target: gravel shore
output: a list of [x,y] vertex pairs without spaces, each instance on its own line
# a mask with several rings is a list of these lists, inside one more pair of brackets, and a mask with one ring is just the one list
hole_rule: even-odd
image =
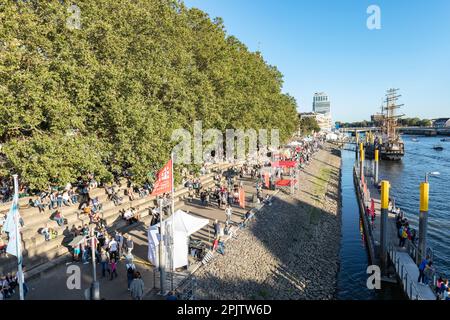
[[267,206],[257,214],[250,226],[239,233],[237,238],[227,242],[224,256],[218,256],[209,264],[196,272],[197,284],[196,295],[198,299],[224,300],[257,299],[281,300],[292,299],[306,299],[311,300],[334,299],[339,268],[339,252],[341,233],[340,194],[340,169],[341,165],[340,152],[329,147],[318,152],[309,166],[300,174],[301,190],[293,197],[285,191],[280,191],[273,201],[271,206]]

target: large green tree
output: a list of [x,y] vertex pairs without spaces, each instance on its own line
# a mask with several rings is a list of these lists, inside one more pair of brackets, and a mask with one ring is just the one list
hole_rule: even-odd
[[192,130],[194,121],[203,120],[203,128],[235,129],[280,129],[282,141],[289,138],[297,126],[296,101],[282,92],[282,75],[276,68],[267,64],[259,52],[251,52],[235,37],[227,35],[223,22],[220,18],[212,19],[199,9],[187,9],[182,2],[174,0],[76,0],[80,24],[72,24],[78,20],[77,13],[68,11],[70,3],[66,1],[43,0],[39,1],[3,1],[0,5],[0,130],[1,156],[4,160],[0,175],[16,172],[33,188],[46,188],[49,183],[62,184],[90,172],[106,180],[110,179],[113,171],[128,167],[137,183],[145,180],[149,172],[156,171],[167,159],[173,146],[170,142],[172,131],[178,128]]

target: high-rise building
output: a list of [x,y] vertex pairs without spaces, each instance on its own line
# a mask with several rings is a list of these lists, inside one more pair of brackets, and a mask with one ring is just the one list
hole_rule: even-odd
[[313,99],[313,112],[323,114],[330,114],[331,111],[330,106],[330,102],[329,98],[327,94],[323,92],[319,92],[321,93],[315,93]]
[[313,113],[322,131],[331,131],[332,127],[332,122],[330,102],[328,95],[323,92],[315,93],[313,99]]

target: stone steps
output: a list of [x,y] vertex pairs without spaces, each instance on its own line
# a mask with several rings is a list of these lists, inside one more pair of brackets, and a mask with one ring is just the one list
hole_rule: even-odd
[[[24,264],[29,269],[33,268],[43,263],[48,262],[68,252],[68,249],[64,245],[65,236],[62,232],[63,228],[58,227],[55,221],[48,220],[47,213],[43,214],[38,212],[38,208],[30,208],[36,211],[32,215],[28,214],[24,217],[25,226],[22,231],[23,237],[23,245],[24,249],[23,254]],[[150,196],[130,202],[128,198],[124,196],[124,203],[116,208],[111,200],[103,203],[102,217],[105,221],[109,229],[114,230],[128,225],[119,215],[119,210],[131,207],[139,208],[139,212],[142,218],[149,216],[149,208],[155,207],[155,198]],[[72,224],[76,226],[89,222],[89,217],[79,217],[78,205],[65,208],[70,210],[62,211],[64,216],[68,221],[68,227],[71,228]],[[17,261],[15,257],[0,257],[0,274],[15,270]],[[55,228],[59,233],[58,237],[49,241],[45,241],[44,236],[38,233],[39,228],[43,227],[46,223]],[[187,195],[189,189],[179,186],[175,192],[175,210],[181,208],[184,204],[184,199]],[[200,177],[203,186],[207,187],[214,184],[213,173]],[[92,191],[92,196],[99,196],[99,199],[107,196],[103,189],[97,189]],[[214,169],[226,170],[235,164],[222,164],[214,166]]]

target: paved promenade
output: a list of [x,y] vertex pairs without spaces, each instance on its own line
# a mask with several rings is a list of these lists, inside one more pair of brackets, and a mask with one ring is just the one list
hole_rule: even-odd
[[[88,264],[74,263],[81,268],[81,290],[69,290],[66,284],[68,277],[67,270],[71,263],[60,265],[41,274],[40,277],[32,279],[28,284],[30,291],[27,297],[30,300],[41,299],[57,300],[84,299],[84,291],[89,287],[92,282],[92,264]],[[162,299],[157,293],[159,285],[159,272],[154,273],[154,268],[148,261],[147,231],[150,219],[147,215],[140,224],[133,226],[129,231],[124,233],[124,235],[129,234],[133,236],[135,246],[133,253],[137,269],[142,275],[145,285],[145,289],[147,293],[145,299]],[[207,206],[202,206],[199,199],[195,199],[191,202],[185,201],[181,209],[193,215],[200,217],[209,219],[210,224],[193,235],[193,238],[201,240],[208,244],[212,243],[214,231],[213,230],[213,223],[215,219],[219,220],[223,226],[226,218],[224,209],[218,209],[216,203],[214,202]],[[118,277],[112,280],[101,277],[100,265],[97,265],[97,278],[100,283],[101,297],[108,300],[116,300],[131,299],[127,290],[127,284],[124,258],[118,264]],[[255,182],[248,178],[244,178],[243,181],[246,194],[246,206],[245,210],[233,205],[233,210],[232,221],[235,223],[240,223],[244,214],[254,206],[251,202],[252,196],[256,194],[255,186]],[[273,193],[273,191],[264,190],[263,194]]]
[[321,150],[315,156],[312,162],[300,175],[300,191],[292,197],[288,188],[282,190],[274,198],[272,204],[256,214],[249,227],[240,232],[237,238],[225,243],[225,255],[218,257],[196,273],[199,299],[230,300],[253,299],[261,300],[308,299],[334,299],[339,265],[340,227],[340,199],[339,195],[340,167],[341,162],[337,150]]
[[[256,270],[263,265],[264,251],[253,249],[263,244],[276,258],[271,279],[266,277],[266,285],[278,287],[279,291],[266,293],[265,289],[255,291],[246,289],[247,293],[256,292],[259,298],[284,299],[333,299],[338,269],[340,229],[339,196],[339,181],[340,157],[329,150],[321,150],[309,166],[300,174],[301,190],[294,198],[287,194],[279,194],[271,206],[266,207],[262,212],[263,220],[258,220],[259,212],[253,226],[240,232],[237,238],[227,242],[225,255],[216,257],[211,264],[196,272],[201,276],[204,268],[208,274],[214,267],[217,272],[231,273],[228,268],[233,267],[233,272],[240,271],[247,272],[247,267]],[[81,290],[69,290],[66,284],[68,277],[67,268],[70,264],[62,264],[41,274],[40,278],[35,278],[27,282],[30,289],[27,299],[75,300],[84,298],[84,293],[92,281],[92,264],[75,263],[81,268]],[[133,252],[137,269],[142,275],[145,285],[146,294],[145,299],[162,299],[155,288],[159,286],[159,277],[147,260],[147,227],[149,223],[149,217],[145,217],[141,224],[124,233],[133,235],[135,246]],[[209,219],[210,224],[192,236],[210,244],[213,236],[212,224],[216,218],[224,224],[226,217],[223,209],[218,209],[215,203],[203,207],[196,198],[192,203],[187,202],[180,208],[191,214]],[[130,298],[127,288],[125,261],[118,262],[118,277],[112,280],[101,277],[100,265],[97,265],[97,277],[100,283],[101,298],[108,300],[126,300]],[[243,181],[246,194],[246,210],[234,206],[232,220],[236,223],[242,222],[243,215],[255,205],[251,201],[255,191],[254,181],[244,177]],[[224,295],[219,298],[255,298],[252,296]],[[246,233],[253,231],[258,233],[249,241]],[[202,296],[200,287],[198,298],[208,299],[212,296]],[[249,260],[255,258],[255,253],[260,260],[257,264]],[[227,292],[233,292],[236,286],[227,286]],[[217,283],[224,285],[231,284],[222,280]],[[272,195],[273,191],[264,190],[264,197],[268,192]],[[259,278],[255,277],[254,281],[258,284]],[[248,251],[242,251],[243,245]]]

